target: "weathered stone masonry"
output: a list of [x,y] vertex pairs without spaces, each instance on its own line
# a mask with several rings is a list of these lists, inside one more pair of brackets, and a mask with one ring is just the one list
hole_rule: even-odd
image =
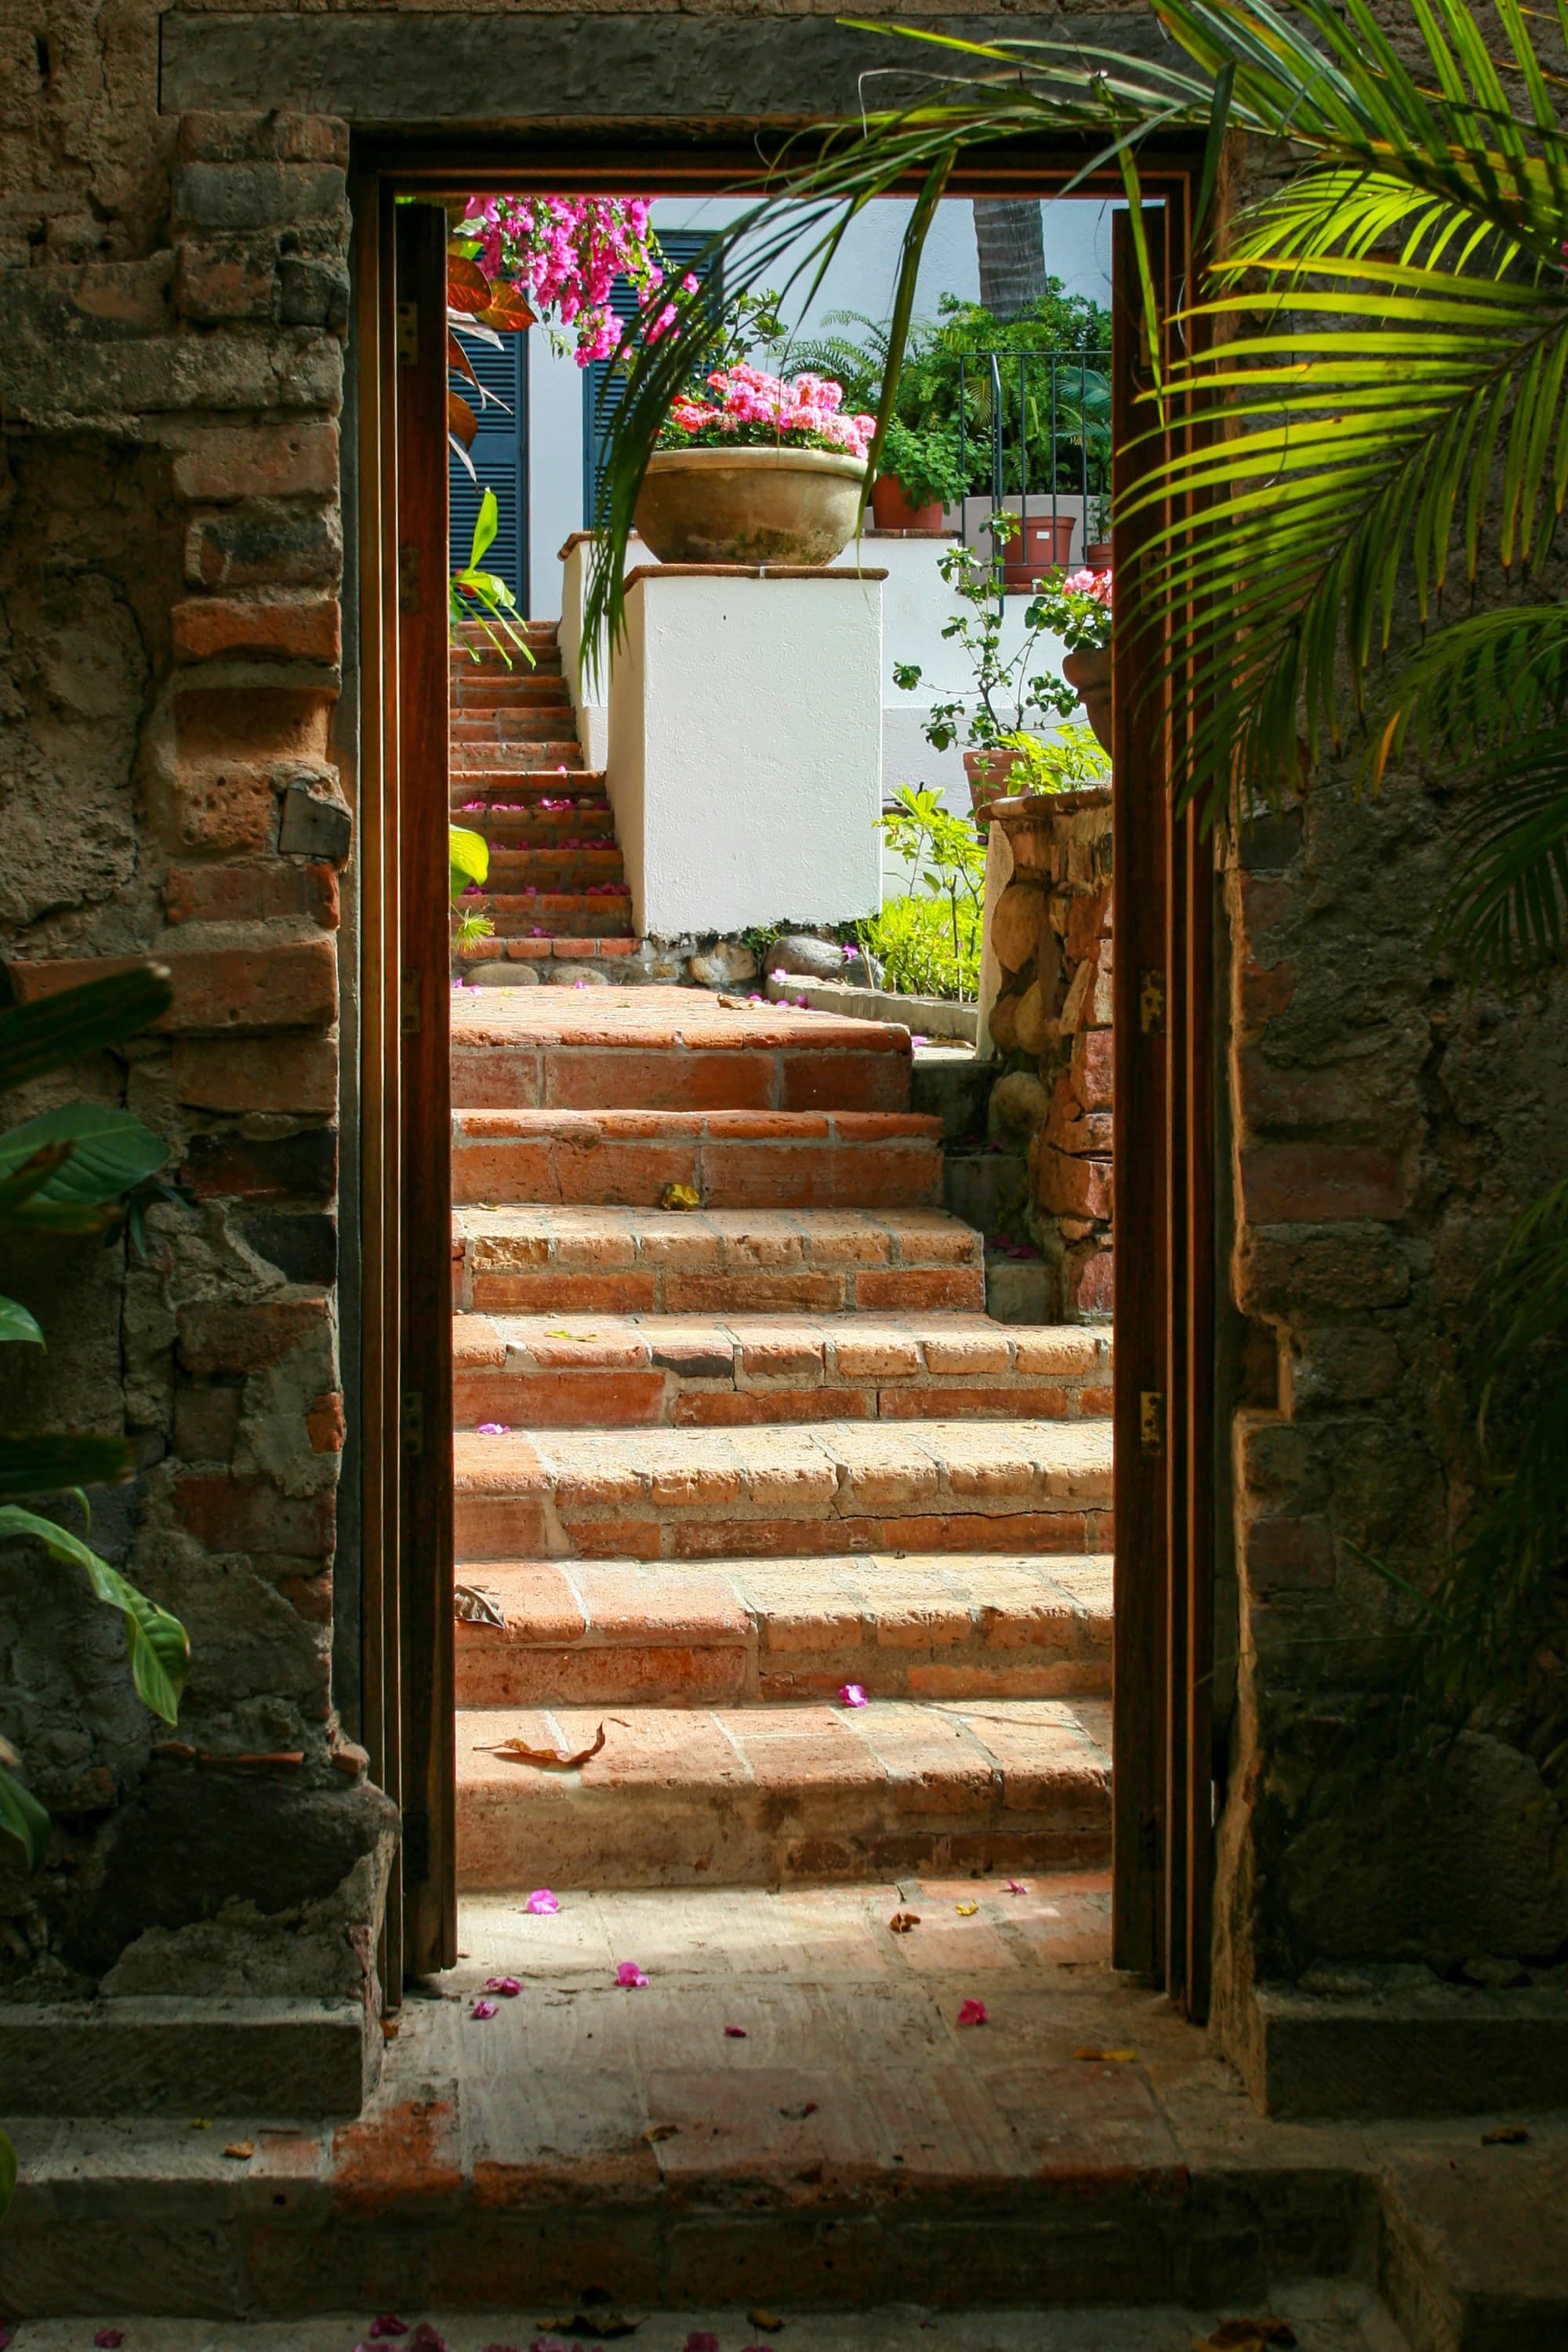
[[153,1211],[148,1255],[79,1254],[64,1284],[18,1266],[52,1341],[44,1371],[12,1349],[0,1363],[7,1425],[123,1427],[137,1446],[138,1480],[100,1504],[99,1537],[189,1626],[195,1663],[180,1726],[172,1735],[136,1705],[119,1655],[118,1628],[57,1572],[14,1555],[5,1569],[6,1724],[58,1819],[58,1853],[42,1885],[5,1878],[5,1971],[15,1989],[47,1990],[100,1979],[110,1990],[372,1995],[374,1936],[394,1819],[334,1715],[330,1673],[336,1496],[345,1421],[337,1329],[340,872],[351,851],[352,816],[329,751],[342,664],[339,415],[347,307],[346,130],[330,120],[187,116],[178,128],[166,242],[137,257],[18,267],[0,279],[6,442],[4,610],[7,656],[5,944],[12,989],[24,1001],[134,955],[166,961],[175,997],[162,1031],[79,1077],[89,1091],[124,1100],[169,1140],[184,1204]]

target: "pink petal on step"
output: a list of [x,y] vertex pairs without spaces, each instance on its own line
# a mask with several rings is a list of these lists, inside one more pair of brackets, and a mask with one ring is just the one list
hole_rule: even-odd
[[959,2026],[982,2025],[987,2022],[987,2011],[984,2001],[973,1997],[963,2000],[958,2011],[956,2021]]
[[513,1976],[491,1976],[486,1979],[486,1990],[508,1999],[519,1996],[522,1989],[521,1980]]
[[748,2038],[747,2030],[738,2026],[727,2024],[723,2029],[724,2038],[742,2039]]
[[492,1422],[477,1425],[476,1433],[490,1435],[510,1433],[510,1425]]
[[847,1683],[839,1688],[837,1695],[842,1704],[848,1708],[861,1708],[868,1704],[867,1695],[862,1685],[858,1683]]
[[489,2020],[498,2014],[499,2004],[495,2000],[480,1999],[475,2001],[469,2013],[471,2018],[477,2021]]
[[114,2352],[124,2341],[123,2331],[113,2327],[107,2327],[98,2331],[93,2337],[94,2346],[100,2348],[100,2352]]
[[371,2339],[400,2336],[409,2332],[409,2324],[393,2314],[382,2314],[374,2317],[368,2332]]
[[689,2334],[683,2352],[720,2352],[719,2339],[716,2334],[709,2331],[693,2331]]
[[1005,1882],[1005,1891],[1016,1895],[1023,1895],[1028,1892],[1027,1885],[1010,1878]]
[[558,1899],[552,1891],[547,1888],[539,1888],[531,1893],[524,1906],[526,1912],[535,1916],[544,1916],[557,1914],[561,1907]]
[[618,1965],[616,1972],[616,1984],[626,1989],[646,1987],[649,1980],[647,1975],[635,1961],[626,1960]]

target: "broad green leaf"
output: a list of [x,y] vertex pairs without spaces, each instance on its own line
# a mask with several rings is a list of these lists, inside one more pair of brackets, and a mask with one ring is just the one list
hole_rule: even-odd
[[113,973],[30,1004],[0,1012],[0,1092],[8,1091],[35,1077],[139,1033],[167,1011],[173,994],[166,968],[150,965],[137,970]]
[[7,2136],[0,2129],[0,2219],[3,2219],[13,2197],[16,2182],[17,2166],[15,2149]]
[[49,1816],[42,1805],[12,1772],[0,1764],[0,1830],[16,1841],[26,1854],[28,1872],[36,1871],[46,1857],[50,1831]]
[[488,877],[489,863],[489,846],[485,838],[473,830],[454,826],[449,826],[449,862],[457,887],[467,882],[483,883]]
[[44,1335],[35,1318],[20,1302],[0,1295],[0,1341],[24,1341],[44,1346]]
[[134,1683],[140,1696],[153,1712],[171,1724],[177,1720],[180,1696],[189,1674],[190,1655],[188,1636],[177,1619],[160,1608],[78,1538],[51,1521],[15,1506],[0,1507],[0,1538],[30,1537],[43,1543],[55,1559],[81,1567],[100,1601],[121,1609],[124,1618]]
[[478,570],[499,531],[499,505],[494,488],[486,487],[473,529],[469,563],[469,570]]
[[0,1499],[21,1498],[71,1491],[79,1487],[116,1483],[131,1475],[134,1466],[133,1452],[125,1439],[108,1435],[45,1434],[35,1436],[0,1436]]
[[26,1121],[0,1138],[0,1178],[19,1168],[43,1146],[65,1140],[73,1146],[69,1157],[37,1191],[36,1201],[97,1203],[113,1201],[163,1166],[169,1158],[169,1146],[132,1113],[115,1106],[72,1102]]

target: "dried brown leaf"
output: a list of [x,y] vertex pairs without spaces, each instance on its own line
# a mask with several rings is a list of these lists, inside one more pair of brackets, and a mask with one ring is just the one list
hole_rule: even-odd
[[605,1724],[601,1722],[595,1739],[587,1748],[570,1753],[552,1748],[535,1748],[517,1737],[483,1747],[481,1752],[495,1753],[504,1760],[547,1769],[564,1771],[578,1769],[600,1752],[605,1745],[606,1734]]

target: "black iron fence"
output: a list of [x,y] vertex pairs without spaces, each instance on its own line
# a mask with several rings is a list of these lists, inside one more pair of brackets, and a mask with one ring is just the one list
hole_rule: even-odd
[[959,465],[967,495],[987,497],[996,510],[1017,502],[1021,520],[1058,519],[1063,497],[1081,503],[1083,545],[1108,537],[1110,477],[1110,355],[1108,350],[1068,352],[981,349],[958,354]]

